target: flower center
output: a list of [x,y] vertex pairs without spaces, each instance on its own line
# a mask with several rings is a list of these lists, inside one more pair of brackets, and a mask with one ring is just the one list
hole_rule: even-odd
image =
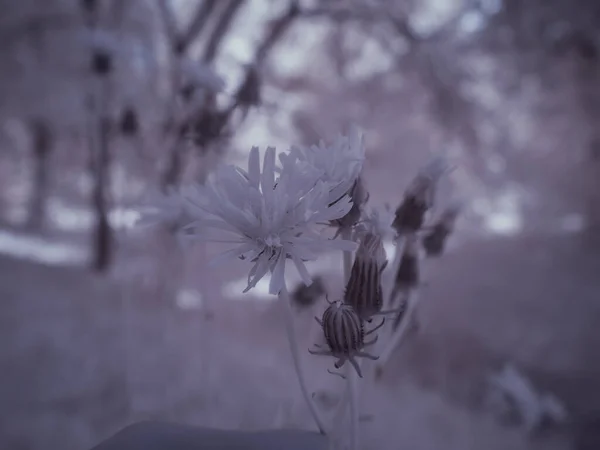
[[281,245],[281,241],[279,236],[275,235],[268,235],[264,240],[265,245],[269,246],[270,247],[280,247]]

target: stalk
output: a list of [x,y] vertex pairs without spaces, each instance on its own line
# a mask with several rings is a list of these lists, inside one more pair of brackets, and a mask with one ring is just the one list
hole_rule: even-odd
[[[346,393],[349,397],[350,403],[350,420],[351,442],[351,450],[357,450],[359,445],[359,423],[358,400],[358,375],[348,362],[346,365],[346,382],[347,384]],[[346,285],[349,280],[352,267],[352,251],[343,251],[343,266],[344,284]],[[341,233],[342,239],[351,240],[351,228],[344,228]]]
[[376,372],[381,372],[386,363],[395,349],[400,343],[406,332],[410,323],[418,302],[418,291],[415,289],[408,292],[407,309],[398,329],[395,332],[391,330],[391,335],[385,344],[375,367]]
[[301,367],[300,360],[299,347],[294,328],[293,313],[289,296],[285,282],[284,285],[278,296],[280,303],[282,303],[284,310],[284,314],[287,336],[296,373],[302,394],[313,418],[321,434],[325,434],[325,427],[308,392],[304,375]]

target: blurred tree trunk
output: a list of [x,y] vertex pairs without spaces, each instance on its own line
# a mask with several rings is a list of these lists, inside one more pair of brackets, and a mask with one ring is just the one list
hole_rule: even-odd
[[32,139],[33,179],[33,184],[28,216],[27,227],[33,230],[39,230],[43,228],[44,223],[46,216],[46,210],[48,195],[49,174],[50,170],[49,163],[53,142],[52,132],[48,124],[43,119],[32,119],[29,125]]
[[93,242],[93,269],[99,272],[103,272],[107,270],[112,260],[112,232],[108,216],[109,212],[107,197],[107,188],[109,184],[110,155],[109,150],[109,119],[105,116],[99,116],[97,125],[98,129],[97,148],[95,151],[93,166],[93,180],[92,205],[95,212],[95,224]]
[[164,193],[171,187],[179,184],[183,171],[184,149],[185,151],[184,140],[181,136],[177,136],[176,141],[173,145],[170,151],[166,169],[164,171],[161,178],[161,188]]
[[577,69],[576,80],[578,87],[579,100],[582,111],[588,125],[587,146],[584,158],[585,196],[586,219],[590,228],[596,233],[600,227],[600,131],[598,126],[600,119],[600,88],[598,84],[600,77],[600,61],[597,49],[592,38],[588,36],[582,35],[577,42]]
[[[181,58],[185,56],[190,46],[208,23],[212,16],[216,16],[217,22],[204,51],[204,60],[209,63],[214,61],[221,43],[228,33],[235,14],[243,4],[244,0],[232,0],[221,10],[215,8],[218,3],[214,0],[206,0],[199,5],[189,27],[181,33],[175,29],[174,21],[170,19],[172,12],[168,3],[162,0],[159,4],[166,27],[172,53],[171,58],[177,66]],[[178,185],[182,177],[187,150],[185,133],[180,132],[187,124],[174,124],[175,129],[171,131],[177,134],[175,140],[169,151],[166,166],[161,176],[160,183],[161,188],[164,192],[170,187]],[[180,95],[182,86],[178,67],[174,67],[173,85],[174,95]]]

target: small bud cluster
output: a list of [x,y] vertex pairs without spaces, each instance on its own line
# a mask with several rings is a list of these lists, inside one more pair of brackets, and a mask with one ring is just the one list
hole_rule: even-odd
[[[364,324],[371,323],[374,316],[395,314],[394,329],[398,326],[406,311],[409,293],[420,285],[419,249],[422,244],[429,256],[440,255],[446,240],[452,230],[459,211],[457,207],[448,208],[430,228],[426,226],[427,215],[434,206],[435,196],[439,180],[450,168],[443,158],[433,161],[419,172],[406,191],[403,200],[387,224],[385,211],[365,212],[365,206],[369,198],[359,174],[347,193],[352,201],[352,207],[348,214],[330,223],[338,228],[338,234],[345,230],[351,230],[355,240],[359,243],[344,292],[343,302],[330,303],[321,320],[317,319],[323,330],[329,349],[310,351],[314,354],[329,355],[338,358],[334,366],[339,369],[347,360],[353,365],[358,374],[362,376],[354,357],[362,355],[374,360],[378,358],[362,351],[365,346],[375,342],[364,343]],[[384,299],[382,283],[382,274],[388,263],[382,241],[389,228],[395,229],[396,235],[402,241],[400,259],[394,278],[389,310],[384,311]],[[400,292],[405,294],[398,305],[393,305]],[[373,332],[384,324],[383,322],[368,333]]]

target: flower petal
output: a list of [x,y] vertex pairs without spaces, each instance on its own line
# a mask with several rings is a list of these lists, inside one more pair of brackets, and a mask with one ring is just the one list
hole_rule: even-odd
[[285,266],[286,260],[285,256],[280,253],[277,258],[275,265],[273,269],[269,286],[269,293],[273,295],[278,295],[280,291],[284,288],[285,284]]
[[248,168],[249,182],[250,180],[251,185],[257,189],[259,189],[260,185],[260,158],[259,151],[258,147],[254,146],[251,150],[249,155]]

